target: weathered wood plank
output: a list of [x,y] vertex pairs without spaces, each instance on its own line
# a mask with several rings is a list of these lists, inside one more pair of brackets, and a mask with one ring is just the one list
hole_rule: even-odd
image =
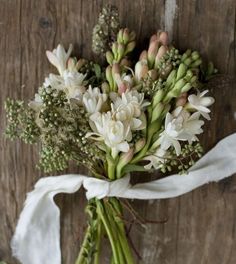
[[[51,49],[61,42],[66,45],[70,43],[75,44],[75,55],[90,58],[95,58],[91,53],[91,31],[103,4],[110,2],[114,3],[119,7],[122,24],[136,30],[139,44],[143,47],[144,41],[158,28],[167,28],[172,31],[173,39],[177,46],[182,49],[189,47],[200,50],[205,58],[214,61],[221,72],[236,77],[236,4],[234,0],[220,1],[188,0],[152,0],[148,1],[140,0],[112,1],[90,0],[86,1],[80,0],[44,0],[40,1],[20,0],[2,0],[0,11],[0,33],[1,37],[0,48],[1,62],[0,66],[1,90],[0,95],[1,105],[7,96],[24,99],[32,97],[38,86],[42,82],[44,77],[51,69],[44,55],[46,49]],[[179,198],[151,202],[136,201],[132,203],[141,216],[148,219],[162,220],[167,218],[167,222],[160,224],[148,224],[146,229],[134,225],[131,235],[135,245],[143,259],[140,263],[151,264],[159,263],[164,264],[197,264],[201,263],[232,264],[236,262],[236,245],[235,222],[236,206],[235,202],[236,178],[230,178],[218,184],[211,184]],[[0,183],[0,259],[4,259],[10,263],[17,263],[11,257],[9,242],[15,226],[17,218],[22,208],[26,192],[31,190],[34,183],[43,174],[34,169],[37,162],[37,151],[35,147],[27,146],[19,142],[10,142],[5,140],[1,132],[0,141],[0,162],[1,166]],[[235,81],[225,81],[224,87],[211,87],[217,101],[213,107],[213,119],[206,126],[206,132],[202,138],[207,149],[211,147],[220,139],[236,130],[235,114],[236,110],[236,90]],[[57,199],[62,209],[62,233],[63,263],[69,264],[74,262],[82,237],[83,229],[86,223],[84,214],[85,198],[80,193],[73,195],[60,195]],[[4,110],[0,108],[1,131],[3,131],[5,125]],[[109,263],[107,251],[105,247],[102,264]],[[82,170],[72,167],[70,171],[76,172]]]

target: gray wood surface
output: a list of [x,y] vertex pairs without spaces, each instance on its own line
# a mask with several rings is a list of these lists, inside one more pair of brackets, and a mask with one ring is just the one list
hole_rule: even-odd
[[[163,28],[170,30],[174,43],[182,50],[189,47],[199,50],[205,58],[214,61],[221,73],[230,76],[222,78],[212,88],[216,101],[212,109],[212,121],[207,124],[202,140],[207,151],[219,140],[236,130],[236,81],[232,79],[236,77],[236,0],[147,0],[122,0],[118,1],[84,0],[0,0],[0,188],[0,258],[12,264],[17,263],[11,256],[9,244],[12,235],[27,192],[31,190],[37,179],[44,175],[35,168],[37,161],[37,146],[28,146],[20,142],[11,142],[5,139],[2,135],[5,125],[5,118],[3,108],[3,102],[8,96],[21,99],[27,99],[32,97],[43,80],[51,69],[45,55],[45,49],[52,49],[60,42],[66,45],[73,43],[75,47],[75,55],[90,58],[94,58],[91,52],[91,31],[95,23],[102,5],[109,2],[114,3],[119,7],[122,25],[137,31],[138,44],[144,46],[144,42],[156,29]],[[132,230],[131,238],[142,259],[136,263],[155,264],[236,264],[236,177],[232,177],[219,183],[211,184],[175,199],[168,199],[160,201],[135,201],[131,203],[141,216],[148,219],[159,220],[167,219],[166,223],[154,224],[147,224],[146,228],[135,225]],[[82,192],[72,195],[58,195],[57,200],[62,210],[61,222],[62,226],[62,241],[63,263],[68,264],[74,263],[82,238],[86,220],[84,215],[85,197]],[[108,242],[104,243],[102,264],[109,264],[109,257]],[[80,168],[70,167],[69,172],[83,172]]]

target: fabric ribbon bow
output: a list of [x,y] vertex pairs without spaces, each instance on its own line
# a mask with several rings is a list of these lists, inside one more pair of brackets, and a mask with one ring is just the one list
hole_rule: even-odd
[[131,186],[129,174],[125,177],[112,182],[98,179],[82,175],[72,175],[74,174],[59,176],[42,178],[37,182],[33,191],[28,194],[23,211],[20,216],[12,242],[13,254],[24,264],[61,264],[60,235],[60,211],[53,199],[56,194],[61,193],[73,193],[79,190],[83,186],[86,190],[86,195],[87,199],[96,198],[101,199],[105,197],[116,197],[134,199],[161,199],[175,197],[181,195],[209,182],[218,181],[231,175],[236,172],[236,133],[223,139],[210,151],[205,155],[193,166],[186,175],[172,175],[165,178]]

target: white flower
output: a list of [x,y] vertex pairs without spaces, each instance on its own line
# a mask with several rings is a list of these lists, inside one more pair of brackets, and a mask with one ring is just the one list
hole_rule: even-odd
[[199,121],[200,113],[196,112],[191,115],[189,112],[185,111],[182,107],[178,107],[172,114],[167,113],[165,121],[165,130],[161,134],[159,140],[161,147],[161,149],[166,150],[170,148],[168,147],[174,146],[177,155],[181,154],[181,146],[179,141],[188,141],[191,145],[192,141],[198,140],[197,135],[203,132],[201,127],[204,123],[204,121],[200,120]]
[[150,103],[144,102],[144,94],[140,93],[139,94],[136,90],[132,90],[128,91],[128,89],[126,92],[121,94],[121,97],[116,94],[111,94],[111,100],[113,101],[112,106],[112,110],[114,114],[116,120],[129,123],[132,130],[140,130],[144,128],[146,124],[142,114],[143,112],[144,107],[148,105]]
[[64,90],[66,94],[68,99],[72,99],[73,98],[81,101],[83,93],[85,92],[85,87],[83,86],[83,82],[86,76],[87,75],[85,75],[74,70],[73,71],[65,70],[62,75],[63,76],[52,74],[50,74],[46,79],[45,77],[44,87],[50,87],[59,90]]
[[69,58],[73,48],[71,44],[70,43],[69,48],[67,52],[65,51],[64,47],[60,44],[59,44],[56,49],[55,48],[52,52],[50,51],[46,51],[46,53],[47,57],[51,64],[53,64],[57,69],[60,74],[61,75],[62,75],[67,66],[67,62]]
[[95,127],[91,126],[94,131],[94,133],[89,133],[88,132],[87,137],[95,136],[94,139],[98,140],[102,140],[111,150],[112,157],[115,158],[119,152],[128,152],[130,148],[128,143],[131,139],[129,136],[130,128],[131,127],[127,126],[120,121],[113,120],[111,112],[103,113],[97,112],[90,116],[90,120],[94,123]]
[[144,160],[151,161],[146,165],[143,167],[147,170],[149,170],[153,167],[155,169],[159,169],[162,165],[162,164],[164,161],[164,157],[166,153],[166,151],[160,148],[158,148],[154,154],[147,156],[142,160]]
[[210,118],[209,113],[211,112],[209,108],[208,107],[212,105],[214,102],[215,101],[213,97],[208,96],[204,96],[208,91],[209,90],[204,90],[206,91],[200,92],[202,93],[198,92],[197,95],[193,94],[189,95],[188,98],[189,103],[187,106],[187,108],[198,110],[201,115],[208,120],[210,120]]
[[96,112],[99,112],[102,108],[107,99],[107,94],[101,93],[100,89],[98,88],[92,88],[90,85],[88,89],[84,94],[83,97],[83,103],[85,107],[87,112],[90,114],[92,114]]

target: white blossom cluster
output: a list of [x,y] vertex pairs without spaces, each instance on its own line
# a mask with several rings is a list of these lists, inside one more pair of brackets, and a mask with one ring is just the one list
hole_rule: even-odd
[[[130,75],[121,76],[117,73],[114,78],[119,88],[118,92],[113,92],[105,93],[98,87],[85,86],[84,81],[87,76],[79,72],[74,61],[71,57],[72,45],[66,53],[62,45],[58,45],[56,49],[51,52],[47,51],[47,56],[49,60],[57,69],[59,74],[50,74],[45,80],[43,86],[65,91],[68,100],[75,99],[85,108],[89,116],[91,131],[86,136],[102,143],[110,152],[112,157],[116,158],[119,153],[127,153],[133,146],[132,140],[134,131],[146,129],[148,120],[146,112],[147,108],[151,103],[145,98],[143,93],[139,92],[134,85],[137,81],[141,80],[148,70],[147,65],[144,61],[140,61],[136,64],[134,76]],[[154,151],[145,155],[142,159],[150,162],[146,167],[147,169],[158,168],[165,156],[168,150],[173,147],[177,156],[181,154],[181,142],[187,142],[190,144],[194,141],[198,140],[197,136],[203,132],[202,126],[204,122],[201,118],[211,119],[209,115],[210,111],[208,107],[214,103],[213,97],[206,96],[207,90],[187,95],[185,102],[178,105],[169,112],[166,113],[161,131],[159,136],[153,144]],[[40,103],[40,99],[37,94],[34,103]]]

